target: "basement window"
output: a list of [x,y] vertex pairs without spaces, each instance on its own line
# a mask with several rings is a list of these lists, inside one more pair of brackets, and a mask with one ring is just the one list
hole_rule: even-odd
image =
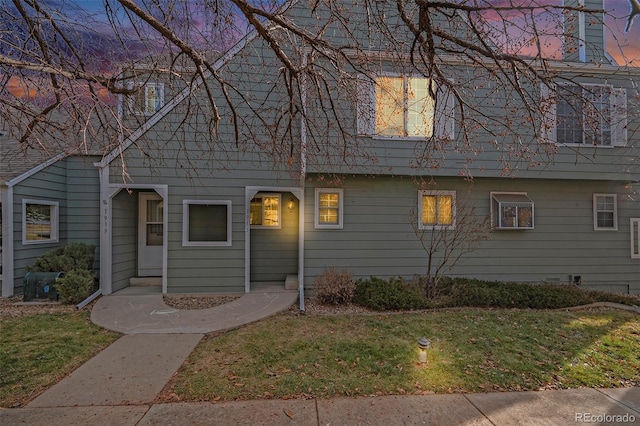
[[526,193],[491,193],[491,203],[492,225],[494,229],[509,230],[519,230],[534,229],[534,202],[528,197]]

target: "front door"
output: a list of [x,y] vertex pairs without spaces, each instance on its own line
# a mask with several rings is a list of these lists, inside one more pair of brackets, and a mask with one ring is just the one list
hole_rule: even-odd
[[157,276],[162,276],[163,246],[163,200],[158,193],[139,193],[138,247],[138,276],[142,277]]

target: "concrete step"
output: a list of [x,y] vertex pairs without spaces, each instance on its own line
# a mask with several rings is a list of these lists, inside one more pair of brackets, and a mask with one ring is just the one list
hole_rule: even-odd
[[161,286],[162,284],[162,277],[134,277],[130,278],[130,286]]

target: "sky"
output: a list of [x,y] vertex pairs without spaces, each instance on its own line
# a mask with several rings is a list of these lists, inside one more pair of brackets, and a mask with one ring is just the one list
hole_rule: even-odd
[[[605,0],[604,9],[611,13],[606,19],[607,31],[606,37],[607,49],[609,53],[619,64],[623,64],[631,62],[631,65],[640,66],[640,15],[636,19],[629,32],[624,32],[630,10],[629,0]],[[65,8],[71,8],[80,7],[90,14],[94,16],[99,20],[104,20],[104,8],[102,0],[48,0],[52,3],[58,2],[64,5]],[[495,0],[497,5],[499,3],[504,3],[504,0]],[[556,2],[560,0],[549,0],[549,2]]]

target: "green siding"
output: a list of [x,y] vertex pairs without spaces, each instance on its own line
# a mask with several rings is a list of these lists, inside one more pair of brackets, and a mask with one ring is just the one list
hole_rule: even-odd
[[[476,207],[478,215],[490,215],[490,191],[526,192],[535,204],[535,230],[494,230],[488,240],[482,242],[476,250],[466,255],[448,274],[494,280],[542,282],[546,280],[568,284],[570,275],[581,275],[584,287],[608,289],[617,287],[616,291],[640,293],[640,262],[630,258],[629,217],[640,217],[640,206],[637,201],[628,201],[624,186],[611,182],[475,179],[469,198]],[[409,221],[417,206],[418,187],[409,179],[376,177],[372,178],[349,178],[344,181],[344,230],[313,230],[313,184],[307,188],[305,263],[305,281],[309,287],[325,266],[349,269],[356,276],[409,276],[426,273],[426,257]],[[618,231],[593,231],[593,193],[618,193]],[[469,185],[458,178],[442,178],[435,181],[438,190],[456,190],[459,202],[467,190]]]

